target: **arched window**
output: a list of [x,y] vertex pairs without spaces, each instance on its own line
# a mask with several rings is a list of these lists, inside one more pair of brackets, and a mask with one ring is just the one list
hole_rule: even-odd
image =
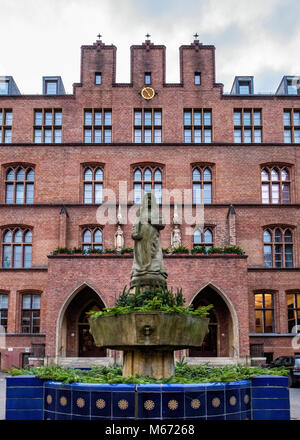
[[208,251],[213,245],[213,233],[211,229],[212,228],[204,228],[204,232],[201,232],[201,230],[197,228],[194,232],[193,237],[193,246],[194,248],[202,246],[205,246],[206,251]]
[[286,204],[290,203],[290,172],[289,168],[276,166],[274,167],[264,167],[261,172],[262,199],[262,203],[267,204]]
[[102,250],[103,246],[103,240],[102,231],[100,228],[94,227],[90,227],[92,228],[85,228],[82,233],[82,249],[86,251],[90,249],[95,249]]
[[212,173],[210,167],[202,167],[198,166],[193,169],[192,175],[193,179],[193,204],[212,204]]
[[26,268],[31,267],[32,253],[32,233],[30,230],[21,228],[15,228],[11,229],[7,229],[3,232],[2,243],[2,267],[7,268]]
[[84,168],[83,176],[84,184],[84,204],[101,204],[103,201],[103,169],[98,166],[91,166]]
[[152,192],[155,194],[157,203],[160,204],[162,203],[162,171],[159,167],[146,166],[144,167],[139,167],[134,170],[133,181],[134,179],[134,203],[139,204],[142,202],[143,194]]
[[269,228],[264,231],[264,263],[265,267],[273,267],[277,268],[288,267],[286,268],[293,267],[293,232],[288,228],[275,227],[277,228]]
[[5,192],[5,200],[6,204],[32,204],[34,199],[34,169],[30,167],[11,167],[6,171]]

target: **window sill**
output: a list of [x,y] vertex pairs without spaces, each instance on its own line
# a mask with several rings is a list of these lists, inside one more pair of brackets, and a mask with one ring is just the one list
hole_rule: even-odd
[[25,337],[23,336],[36,337],[45,337],[46,335],[46,333],[23,333],[17,332],[19,333],[6,333],[5,336],[20,336]]
[[291,268],[272,268],[261,266],[248,266],[248,270],[251,271],[298,271],[300,270],[300,266],[296,266]]
[[48,267],[46,266],[32,266],[34,267],[26,268],[13,268],[15,267],[10,268],[6,268],[2,267],[0,268],[0,272],[3,271],[26,271],[39,270],[43,270],[47,271],[48,269]]
[[287,333],[281,333],[283,334],[277,333],[249,333],[249,336],[252,337],[293,337],[297,336],[297,334]]

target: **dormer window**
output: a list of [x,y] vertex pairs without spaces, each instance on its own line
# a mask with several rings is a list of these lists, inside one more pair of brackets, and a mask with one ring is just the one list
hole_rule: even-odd
[[64,86],[62,80],[60,76],[44,76],[43,79],[43,95],[53,96],[56,95],[65,95],[65,91]]
[[287,80],[287,91],[288,95],[298,95],[298,91],[300,86],[299,85],[299,80],[295,79],[291,79]]
[[102,83],[102,74],[100,72],[96,72],[95,75],[95,84],[97,85],[101,85]]
[[46,95],[57,95],[57,81],[46,81]]
[[144,81],[145,85],[150,85],[151,83],[151,72],[145,72],[145,74]]
[[0,95],[8,95],[9,85],[9,81],[7,80],[3,80],[5,81],[0,81]]
[[199,72],[195,72],[194,77],[194,84],[197,85],[201,85],[201,74]]
[[249,95],[251,90],[250,89],[250,82],[248,81],[239,81],[238,86],[239,94],[242,95]]

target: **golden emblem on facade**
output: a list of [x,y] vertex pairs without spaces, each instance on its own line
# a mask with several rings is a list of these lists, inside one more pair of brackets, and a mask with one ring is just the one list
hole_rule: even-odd
[[147,100],[148,100],[152,99],[155,95],[155,92],[153,88],[151,87],[144,87],[141,92],[142,97]]

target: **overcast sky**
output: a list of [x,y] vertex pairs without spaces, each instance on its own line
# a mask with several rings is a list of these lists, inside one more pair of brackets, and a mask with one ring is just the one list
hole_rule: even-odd
[[192,43],[194,33],[198,32],[200,41],[204,44],[212,44],[216,46],[216,81],[223,83],[225,93],[230,91],[234,76],[239,75],[254,75],[255,92],[275,92],[283,75],[300,75],[300,25],[300,0],[86,0],[0,0],[0,75],[13,75],[22,94],[41,93],[42,87],[42,76],[58,75],[62,77],[67,93],[72,93],[72,84],[80,79],[80,46],[84,44],[94,44],[100,31],[104,43],[117,45],[117,82],[129,82],[129,58],[131,44],[142,44],[148,31],[151,35],[151,40],[156,44],[164,44],[167,49],[167,82],[179,82],[179,45]]

